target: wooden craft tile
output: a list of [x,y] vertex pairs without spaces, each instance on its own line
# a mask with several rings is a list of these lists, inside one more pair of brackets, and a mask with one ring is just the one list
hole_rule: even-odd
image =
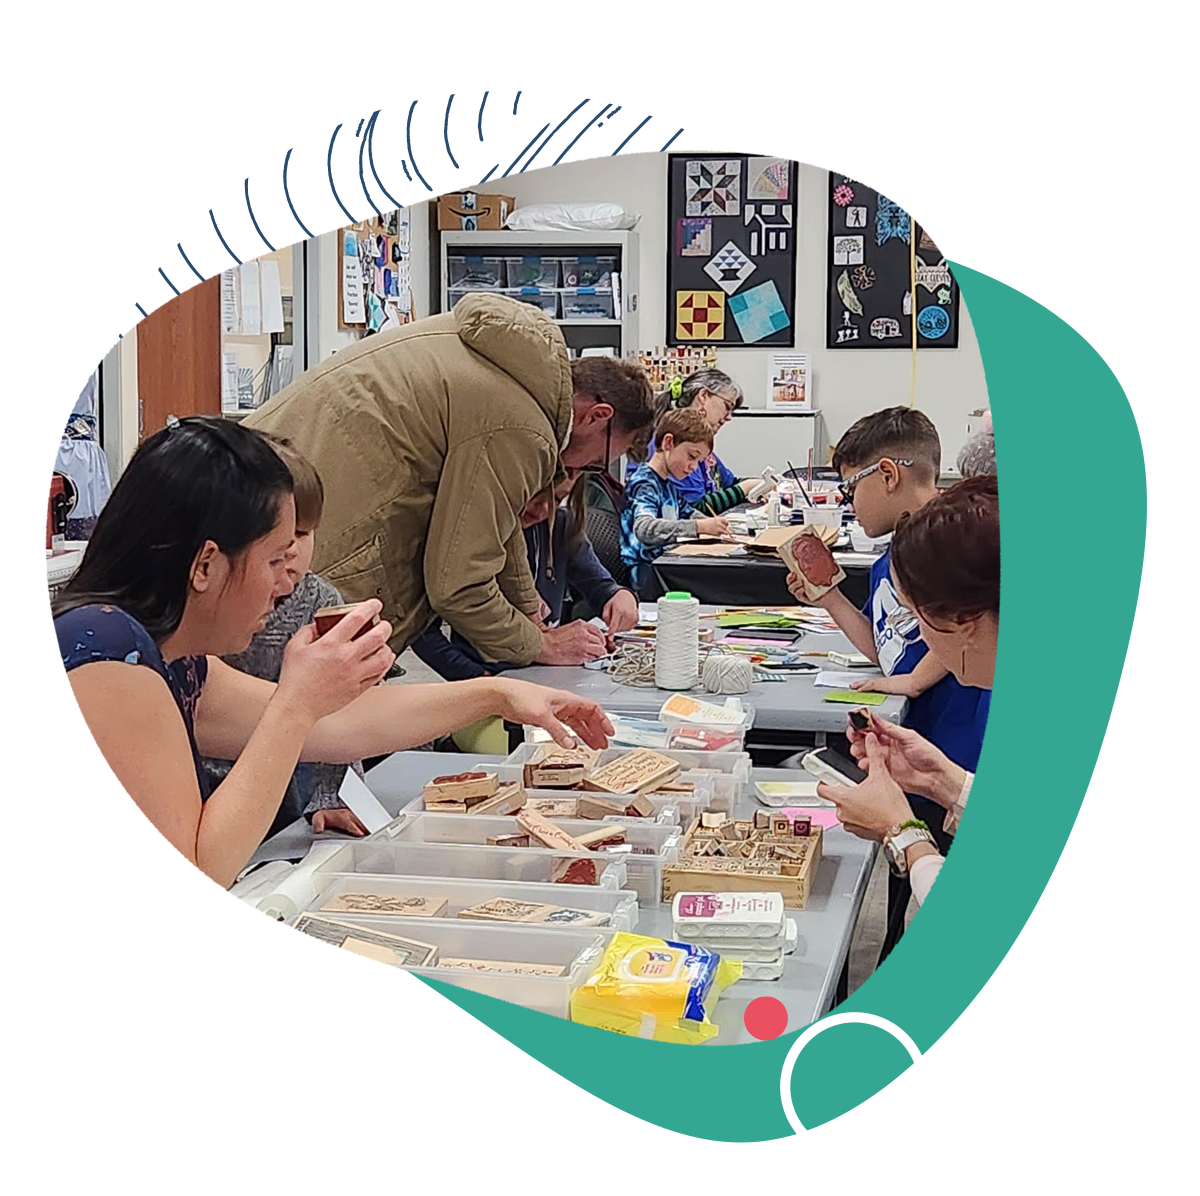
[[651,791],[657,786],[672,780],[679,774],[680,766],[677,762],[645,748],[639,748],[589,772],[584,779],[584,788],[594,791],[635,796]]

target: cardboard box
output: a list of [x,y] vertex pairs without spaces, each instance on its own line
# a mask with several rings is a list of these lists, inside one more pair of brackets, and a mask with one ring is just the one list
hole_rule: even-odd
[[464,192],[440,196],[437,201],[437,218],[439,231],[498,231],[504,228],[508,215],[515,209],[515,199],[509,196],[471,192]]

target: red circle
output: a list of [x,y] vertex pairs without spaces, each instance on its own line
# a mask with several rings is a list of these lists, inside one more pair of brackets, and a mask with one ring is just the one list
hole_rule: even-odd
[[788,1013],[783,1003],[775,997],[763,996],[752,1000],[744,1012],[744,1024],[748,1032],[755,1038],[761,1040],[770,1040],[778,1037],[786,1031],[788,1020]]

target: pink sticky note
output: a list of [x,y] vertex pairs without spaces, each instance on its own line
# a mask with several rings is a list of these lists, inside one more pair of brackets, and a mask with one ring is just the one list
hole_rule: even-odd
[[840,825],[836,809],[808,807],[785,807],[778,811],[792,819],[799,817],[808,817],[813,825],[828,829]]

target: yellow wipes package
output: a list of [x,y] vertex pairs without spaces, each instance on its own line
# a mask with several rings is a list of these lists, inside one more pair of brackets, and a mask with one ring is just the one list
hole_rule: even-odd
[[741,964],[697,946],[621,932],[615,935],[592,976],[571,996],[571,1016],[573,1021],[627,1035],[675,1043],[701,1043],[719,1033],[709,1016],[722,991],[741,976]]

